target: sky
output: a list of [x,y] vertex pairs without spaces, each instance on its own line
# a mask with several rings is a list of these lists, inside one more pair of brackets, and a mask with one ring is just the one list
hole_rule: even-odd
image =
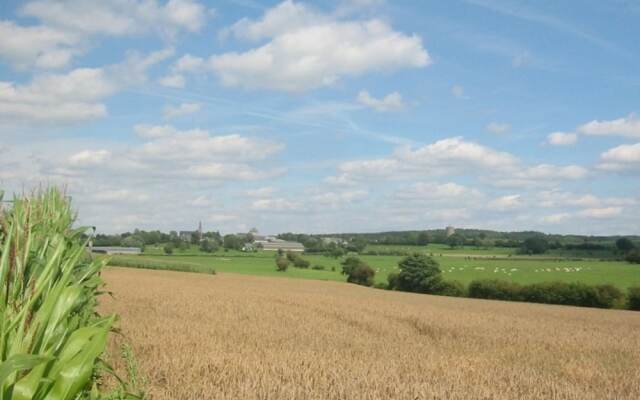
[[0,3],[0,186],[6,197],[48,185],[64,186],[78,212],[78,222],[108,233],[140,229],[180,230],[196,228],[200,220],[205,230],[245,232],[254,227],[263,233],[295,232],[316,233],[433,229],[448,226],[515,231],[529,230],[596,235],[640,233],[640,47],[640,1],[566,1],[466,0],[461,1],[359,0],[304,1],[205,0],[5,0]]

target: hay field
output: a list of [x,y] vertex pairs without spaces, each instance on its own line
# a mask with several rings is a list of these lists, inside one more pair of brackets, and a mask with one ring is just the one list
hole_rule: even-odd
[[[640,313],[616,310],[604,310],[440,297],[383,291],[341,283],[228,274],[210,275],[161,271],[109,268],[102,274],[116,299],[103,298],[102,311],[120,313],[124,338],[132,344],[152,399],[579,399],[640,399]],[[116,351],[120,337],[111,344],[111,351]]]

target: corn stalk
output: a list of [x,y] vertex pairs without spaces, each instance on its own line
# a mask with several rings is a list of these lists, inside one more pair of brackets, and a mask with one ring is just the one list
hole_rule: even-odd
[[102,282],[99,274],[107,259],[90,261],[86,254],[87,239],[82,236],[86,229],[73,229],[74,215],[69,202],[58,189],[48,189],[23,198],[15,198],[12,206],[0,212],[0,400],[62,400],[102,398],[95,380],[105,368],[100,358],[105,348],[108,335],[115,321],[115,316],[99,316],[96,311],[97,299]]

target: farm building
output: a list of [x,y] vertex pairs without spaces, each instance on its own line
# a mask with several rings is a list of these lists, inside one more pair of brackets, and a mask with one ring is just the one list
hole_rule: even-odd
[[273,237],[269,236],[265,236],[255,235],[253,245],[257,247],[261,247],[263,250],[272,251],[277,251],[281,248],[283,251],[302,252],[305,250],[304,245],[298,242],[288,241],[283,240]]
[[202,224],[200,221],[199,225],[198,230],[194,231],[180,231],[179,234],[179,238],[183,241],[188,242],[192,242],[193,238],[198,238],[199,241],[201,241],[203,236]]
[[126,247],[104,246],[95,246],[92,248],[92,252],[97,253],[101,253],[111,255],[123,254],[126,255],[136,255],[141,254],[141,249],[137,247]]

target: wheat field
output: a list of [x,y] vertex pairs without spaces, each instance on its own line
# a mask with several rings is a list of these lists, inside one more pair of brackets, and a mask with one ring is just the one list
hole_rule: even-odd
[[[115,297],[102,297],[101,311],[120,313],[122,334],[113,340],[109,351],[115,354],[123,341],[131,344],[151,399],[560,399],[640,399],[640,313],[621,311],[451,298],[384,291],[341,283],[258,277],[229,274],[210,275],[176,272],[109,268],[102,274]],[[123,365],[115,365],[122,373]]]

